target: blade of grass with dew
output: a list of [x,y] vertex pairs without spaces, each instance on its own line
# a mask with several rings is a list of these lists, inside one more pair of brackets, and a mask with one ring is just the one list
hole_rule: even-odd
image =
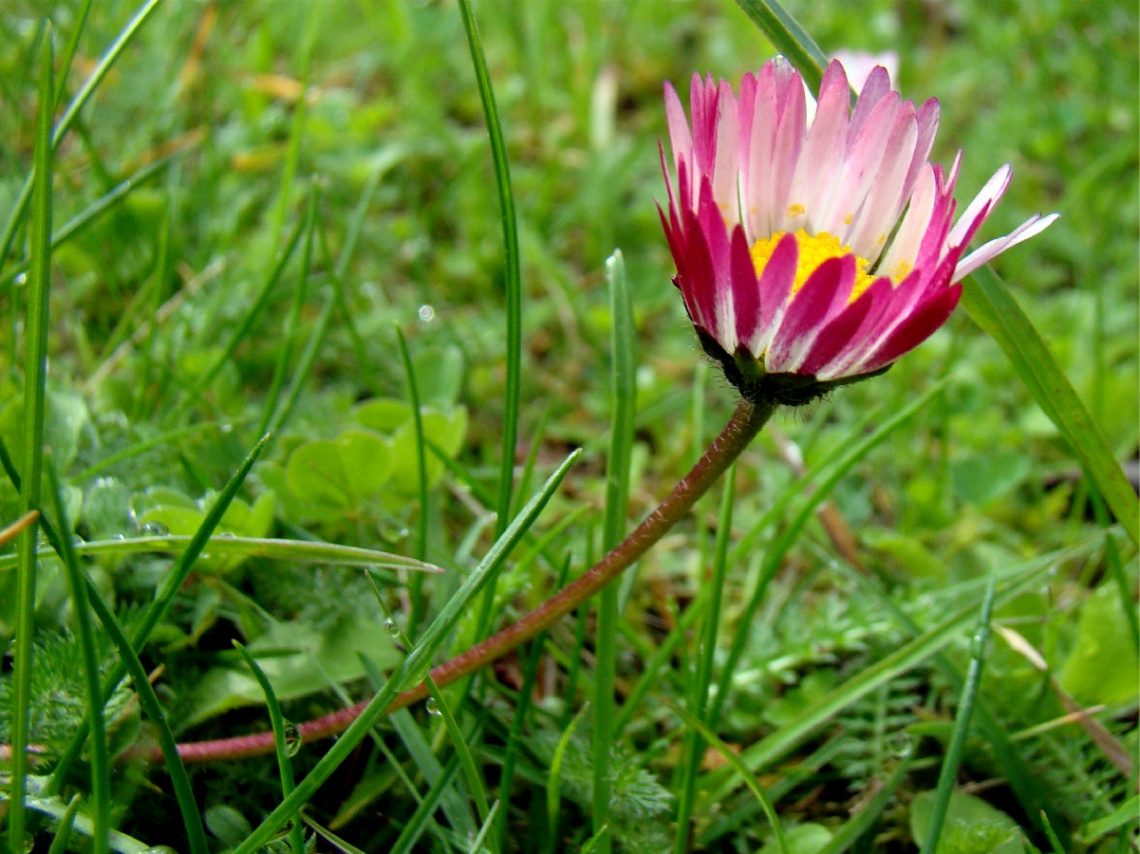
[[90,767],[91,783],[91,799],[94,823],[92,849],[97,854],[104,854],[108,849],[109,832],[111,828],[110,775],[110,761],[104,717],[104,696],[100,682],[98,653],[85,582],[85,577],[72,546],[71,533],[73,529],[67,514],[60,481],[54,465],[49,459],[48,470],[58,529],[64,534],[59,540],[63,550],[62,556],[72,602],[73,619],[81,653],[81,667],[85,684],[87,717],[91,724]]
[[524,509],[512,522],[427,628],[417,645],[355,720],[298,786],[292,795],[279,804],[263,822],[232,854],[250,854],[268,842],[292,812],[300,807],[351,753],[383,715],[399,692],[416,683],[429,671],[433,657],[470,605],[472,598],[499,569],[537,518],[579,455],[577,451],[568,456]]
[[543,854],[554,854],[560,804],[561,775],[563,758],[573,733],[589,710],[589,702],[586,702],[564,730],[552,755],[546,789],[547,829]]
[[977,324],[998,343],[1035,400],[1057,427],[1067,441],[1134,545],[1140,546],[1140,499],[1133,490],[1099,428],[1072,387],[1053,354],[1000,278],[987,265],[965,279],[961,301],[963,306]]
[[[165,616],[197,560],[269,439],[267,434],[260,439],[220,493],[186,547],[160,585],[154,599],[148,607],[131,641],[133,650],[141,650],[157,624]],[[77,757],[85,742],[88,731],[88,721],[84,719],[59,759],[46,789],[49,794],[56,794],[63,785],[71,765]],[[109,695],[126,673],[126,664],[121,660],[112,669],[104,683],[103,695]]]
[[962,760],[987,651],[991,630],[991,618],[996,590],[996,575],[991,573],[982,606],[980,620],[971,645],[971,659],[955,722],[953,734],[941,768],[922,850],[931,854],[936,851],[960,765]]
[[254,325],[269,303],[270,298],[298,244],[307,224],[304,218],[297,222],[272,270],[266,279],[253,304],[243,317],[241,323],[230,337],[221,351],[196,381],[189,396],[177,409],[173,420],[177,421],[215,378],[220,370],[231,361],[234,353],[243,340],[248,336]]
[[910,773],[911,767],[909,759],[904,759],[868,802],[860,807],[859,811],[836,830],[830,841],[814,854],[842,854],[855,845],[885,810],[891,799]]
[[201,817],[184,764],[179,755],[175,738],[145,670],[133,646],[89,578],[84,579],[89,601],[108,636],[120,653],[120,668],[130,675],[140,705],[155,730],[187,834],[191,854],[210,854]]
[[[417,485],[420,506],[417,527],[416,549],[415,556],[422,561],[426,559],[428,533],[429,511],[425,440],[422,415],[415,373],[406,340],[400,327],[396,324],[395,329],[405,374],[410,405],[412,410],[415,441],[416,445]],[[414,638],[423,615],[423,576],[417,575],[411,579],[410,589],[411,611],[408,622],[408,636]]]
[[[209,550],[211,554],[266,558],[291,562],[362,567],[376,567],[434,573],[443,572],[439,567],[399,555],[358,547],[315,541],[226,536],[209,539]],[[75,552],[83,556],[117,556],[136,553],[179,552],[193,541],[194,537],[187,535],[160,535],[118,540],[105,540],[76,543]],[[6,555],[0,559],[0,572],[13,569],[16,565],[16,556]],[[51,556],[55,551],[51,548],[40,548],[37,553],[41,558]]]
[[[39,63],[39,98],[34,151],[35,172],[31,220],[31,268],[25,313],[25,348],[23,406],[23,485],[19,498],[19,514],[26,515],[40,506],[44,440],[51,254],[53,150],[51,144],[51,126],[54,102],[53,56],[51,42],[51,25],[46,26]],[[25,850],[26,815],[24,801],[28,763],[27,750],[30,724],[37,555],[37,525],[32,524],[20,534],[17,543],[19,559],[16,614],[12,651],[11,762],[9,845],[13,852]]]
[[[677,813],[677,826],[674,844],[674,854],[685,854],[691,847],[691,822],[696,793],[696,785],[705,746],[703,722],[708,710],[708,694],[712,677],[723,594],[728,562],[728,543],[731,538],[736,468],[734,463],[725,474],[723,490],[713,554],[711,578],[705,587],[707,599],[702,611],[704,623],[697,655],[697,663],[693,689],[688,701],[692,717],[701,722],[702,726],[692,727],[686,732],[682,752]],[[781,831],[776,831],[782,852],[784,848]]]
[[[51,146],[53,151],[57,148],[82,109],[125,49],[158,6],[161,0],[146,0],[101,58],[67,107],[51,133]],[[31,198],[35,170],[26,177],[13,205],[3,231],[0,235],[0,268],[7,257],[11,244]]]
[[737,0],[737,4],[770,41],[793,65],[800,72],[812,93],[819,93],[824,69],[828,64],[827,58],[812,38],[778,0]]
[[68,849],[74,822],[81,803],[81,793],[76,793],[67,805],[66,810],[58,822],[52,842],[47,854],[64,854]]
[[[636,400],[635,331],[628,278],[621,250],[615,250],[606,263],[610,299],[612,368],[611,373],[611,440],[606,469],[606,493],[602,543],[603,552],[608,552],[622,540],[627,526],[628,498]],[[613,752],[613,727],[615,716],[616,663],[618,639],[618,586],[611,584],[599,591],[595,645],[595,682],[592,739],[592,825],[600,854],[608,854],[612,849],[612,836],[599,837],[602,829],[608,822],[612,796],[611,759]]]
[[[463,733],[450,707],[438,686],[429,674],[425,679],[430,695],[428,712],[440,715],[451,740],[469,789],[475,800],[480,821],[485,823],[489,813],[488,802],[482,779]],[[402,721],[405,727],[398,730],[407,743],[411,741],[417,745],[418,753],[409,745],[409,751],[419,764],[429,764],[437,774],[440,770],[435,755],[423,739],[415,722],[405,708],[393,715],[393,722]],[[395,627],[394,635],[402,646],[409,648],[413,645],[407,634],[399,629],[399,625],[387,612],[378,588],[369,573],[368,579],[380,605],[387,615],[388,628]],[[466,804],[460,804],[460,810],[465,820],[462,826],[452,820],[452,825],[471,835],[476,831]],[[425,778],[432,779],[421,765]]]
[[[503,232],[507,315],[506,344],[507,367],[502,424],[503,437],[497,512],[496,536],[502,534],[510,513],[518,419],[521,363],[521,280],[518,229],[505,140],[476,19],[469,0],[458,0],[484,113],[493,159]],[[493,583],[484,599],[484,608],[488,611],[493,600]]]
[[317,208],[319,193],[315,184],[309,196],[304,222],[305,240],[303,247],[299,273],[290,310],[286,320],[285,335],[281,344],[263,411],[262,420],[257,432],[266,434],[275,417],[278,400],[296,341],[300,333],[301,316],[307,294],[315,234]]
[[[288,797],[295,787],[295,783],[284,717],[272,686],[264,672],[244,645],[234,640],[233,645],[259,684],[264,695],[274,737],[276,755],[283,797]],[[305,854],[304,832],[299,814],[295,814],[289,835],[292,854]]]
[[702,721],[698,717],[678,706],[673,706],[673,710],[685,723],[691,729],[697,731],[708,744],[712,745],[739,774],[761,805],[773,830],[776,839],[778,851],[782,854],[790,854],[779,818],[772,801],[754,774],[744,763],[740,756],[734,751]]
[[816,509],[843,477],[855,464],[899,427],[932,401],[945,389],[947,381],[943,380],[861,440],[852,444],[814,491],[804,496],[796,516],[774,543],[767,549],[760,575],[742,613],[722,671],[721,686],[711,705],[707,721],[711,727],[715,728],[731,690],[731,680],[753,626],[753,620],[769,584],[776,573],[784,556],[796,541],[802,529]]
[[[883,684],[912,669],[930,658],[949,643],[976,618],[976,608],[969,606],[953,613],[945,620],[902,646],[804,709],[795,719],[749,747],[740,756],[750,768],[756,770],[766,766],[780,757],[841,710],[846,708]],[[1017,575],[1004,582],[994,600],[998,603],[1005,602],[1027,585],[1045,574],[1054,564],[1053,560],[1028,562]],[[720,769],[704,775],[700,787],[709,793],[709,797],[719,801],[738,784],[732,769]]]

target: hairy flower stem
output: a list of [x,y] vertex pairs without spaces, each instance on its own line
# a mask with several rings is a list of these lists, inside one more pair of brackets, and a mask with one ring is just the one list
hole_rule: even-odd
[[[477,671],[547,629],[614,580],[677,524],[737,458],[769,419],[776,407],[774,403],[759,405],[742,400],[729,422],[690,471],[636,529],[589,570],[531,613],[458,656],[434,668],[429,675],[441,688]],[[179,744],[179,753],[185,762],[207,762],[237,759],[274,752],[275,747],[272,732],[265,732],[236,738]],[[346,709],[300,724],[301,739],[308,741],[329,737],[345,730],[368,704],[363,702]],[[428,698],[426,683],[398,695],[389,708],[389,713]],[[161,753],[153,749],[147,756],[153,761],[162,761]]]

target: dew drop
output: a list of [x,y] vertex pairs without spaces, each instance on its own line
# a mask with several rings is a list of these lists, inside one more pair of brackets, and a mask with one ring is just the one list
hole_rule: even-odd
[[163,523],[152,521],[144,524],[141,529],[141,533],[146,536],[164,536],[169,534],[169,530]]
[[16,286],[22,287],[22,286],[26,285],[27,279],[26,273],[21,273],[16,276],[14,281]]
[[287,755],[291,757],[296,755],[301,749],[303,742],[302,733],[298,725],[286,720],[284,728],[285,742],[285,751]]
[[431,322],[435,317],[435,309],[429,304],[423,304],[418,311],[418,316],[420,320],[426,323]]
[[388,634],[394,637],[398,635],[400,631],[398,624],[390,617],[385,619],[384,624],[386,631],[387,629]]
[[428,714],[434,716],[438,716],[442,714],[434,697],[429,697],[425,703],[425,708]]
[[233,424],[226,422],[219,425],[219,431],[224,434],[228,434],[232,432],[233,428]]
[[117,541],[121,541],[126,539],[125,534],[121,533],[115,533],[112,535],[112,539]]
[[216,538],[223,539],[236,539],[236,534],[231,531],[221,531],[216,534]]

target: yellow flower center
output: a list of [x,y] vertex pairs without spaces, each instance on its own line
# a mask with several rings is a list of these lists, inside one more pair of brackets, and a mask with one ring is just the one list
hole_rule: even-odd
[[[824,261],[851,253],[851,247],[841,244],[837,237],[827,232],[811,235],[801,228],[794,234],[798,247],[798,260],[795,278],[791,293],[796,294],[809,277]],[[751,250],[751,256],[758,276],[763,273],[775,248],[787,232],[778,232],[769,237],[756,241]],[[855,282],[849,301],[853,303],[873,282],[876,278],[866,271],[870,262],[856,255],[856,275]]]

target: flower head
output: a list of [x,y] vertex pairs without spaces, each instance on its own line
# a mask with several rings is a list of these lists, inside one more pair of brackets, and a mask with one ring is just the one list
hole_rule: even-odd
[[802,404],[835,387],[882,371],[937,330],[957,305],[965,276],[1011,246],[1044,230],[1057,216],[1034,216],[1014,231],[962,257],[967,245],[1003,194],[1011,178],[1008,164],[999,169],[955,222],[954,190],[961,154],[948,171],[928,161],[940,115],[935,98],[918,107],[891,89],[888,71],[879,66],[870,73],[852,110],[847,76],[841,63],[833,60],[824,74],[814,119],[807,120],[805,87],[799,74],[780,56],[743,78],[738,97],[727,82],[693,76],[691,91],[691,129],[675,89],[667,82],[664,93],[676,178],[661,157],[670,201],[668,215],[659,210],[677,270],[675,278],[704,349],[723,364],[727,377],[750,399]]

